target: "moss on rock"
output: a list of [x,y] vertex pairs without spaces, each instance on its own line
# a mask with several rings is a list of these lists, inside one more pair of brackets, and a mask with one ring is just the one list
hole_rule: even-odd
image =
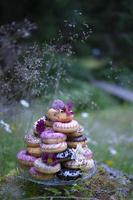
[[19,200],[26,198],[38,198],[40,197],[46,199],[51,199],[49,198],[53,197],[56,199],[69,199],[74,199],[80,197],[80,199],[87,198],[85,199],[110,200],[121,200],[128,199],[129,196],[133,188],[132,187],[132,180],[129,180],[129,179],[128,175],[126,178],[125,174],[119,173],[117,177],[116,173],[114,178],[112,174],[109,173],[109,172],[106,168],[102,166],[98,166],[96,174],[90,179],[89,180],[85,180],[81,183],[73,186],[66,186],[62,187],[60,186],[52,187],[48,187],[34,183],[24,180],[18,178],[16,169],[13,171],[0,181],[0,195],[1,199],[9,199],[7,200],[14,199],[21,199]]

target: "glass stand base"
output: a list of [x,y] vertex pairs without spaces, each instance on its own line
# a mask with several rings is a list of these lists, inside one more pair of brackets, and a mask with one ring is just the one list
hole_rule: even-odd
[[28,171],[30,170],[26,169],[22,169],[19,165],[18,169],[19,173],[18,178],[25,180],[30,181],[34,183],[36,183],[46,186],[59,186],[66,185],[64,186],[69,185],[74,185],[80,183],[81,185],[81,182],[89,179],[96,173],[96,165],[91,169],[89,170],[84,173],[83,173],[82,177],[79,178],[75,180],[62,180],[57,177],[57,176],[49,180],[39,180],[31,177]]

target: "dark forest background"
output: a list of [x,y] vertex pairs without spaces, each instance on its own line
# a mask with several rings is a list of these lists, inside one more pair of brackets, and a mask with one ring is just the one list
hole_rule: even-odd
[[[127,67],[131,67],[132,59],[133,37],[133,28],[132,24],[133,20],[133,0],[123,0],[119,1],[113,0],[100,0],[102,1],[96,0],[64,0],[66,1],[58,0],[51,1],[49,0],[29,0],[31,1],[24,0],[20,1],[14,0],[0,0],[0,25],[9,23],[13,21],[22,21],[25,17],[37,24],[39,28],[37,32],[36,37],[39,41],[46,41],[56,36],[59,30],[63,25],[64,21],[66,18],[71,21],[73,17],[73,11],[77,10],[82,12],[84,18],[92,28],[93,32],[90,38],[88,38],[86,45],[90,45],[89,46],[90,53],[94,53],[92,49],[99,49],[98,54],[102,55],[111,56],[116,61],[122,62],[126,63]],[[80,55],[85,56],[88,54],[88,49],[84,47],[84,52],[82,46],[78,46],[77,51]]]

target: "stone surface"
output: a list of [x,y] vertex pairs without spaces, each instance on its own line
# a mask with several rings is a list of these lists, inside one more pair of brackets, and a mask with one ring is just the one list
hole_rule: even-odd
[[17,175],[17,171],[14,170],[0,181],[0,199],[7,200],[11,200],[32,199],[48,199],[52,200],[57,199],[79,199],[102,200],[120,200],[129,199],[130,194],[133,190],[133,181],[132,176],[130,176],[112,168],[111,168],[104,164],[97,164],[97,172],[91,179],[83,181],[82,184],[76,184],[73,186],[48,187],[34,183],[25,180],[19,179]]

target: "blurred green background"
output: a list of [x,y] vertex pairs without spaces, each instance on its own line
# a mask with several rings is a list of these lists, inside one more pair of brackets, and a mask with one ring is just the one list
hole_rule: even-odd
[[[133,125],[132,121],[133,117],[133,69],[132,65],[133,61],[132,53],[133,45],[133,33],[132,29],[133,11],[133,0],[123,0],[119,1],[111,0],[106,1],[90,0],[64,0],[66,1],[58,0],[51,1],[45,0],[18,1],[16,0],[8,1],[0,0],[0,22],[1,26],[0,31],[0,84],[2,88],[0,92],[1,97],[0,110],[0,128],[1,132],[0,149],[0,172],[2,177],[16,166],[16,154],[20,149],[24,148],[23,138],[25,134],[32,126],[33,122],[43,115],[53,99],[60,98],[66,101],[71,100],[75,103],[75,116],[85,128],[85,133],[89,139],[89,146],[94,152],[95,159],[100,162],[104,162],[110,166],[114,167],[129,173],[133,172],[133,156],[132,152],[133,144],[133,139],[132,135]],[[101,89],[96,82],[98,80],[114,86],[113,91],[124,91],[124,97],[120,98],[119,92],[113,96],[108,90]],[[10,126],[11,132],[6,130],[2,120]],[[20,100],[24,100],[29,104],[26,107]],[[23,23],[25,17],[33,23],[26,22]],[[129,96],[128,90],[130,90],[131,100],[127,100]],[[34,44],[35,41],[38,45]]]

